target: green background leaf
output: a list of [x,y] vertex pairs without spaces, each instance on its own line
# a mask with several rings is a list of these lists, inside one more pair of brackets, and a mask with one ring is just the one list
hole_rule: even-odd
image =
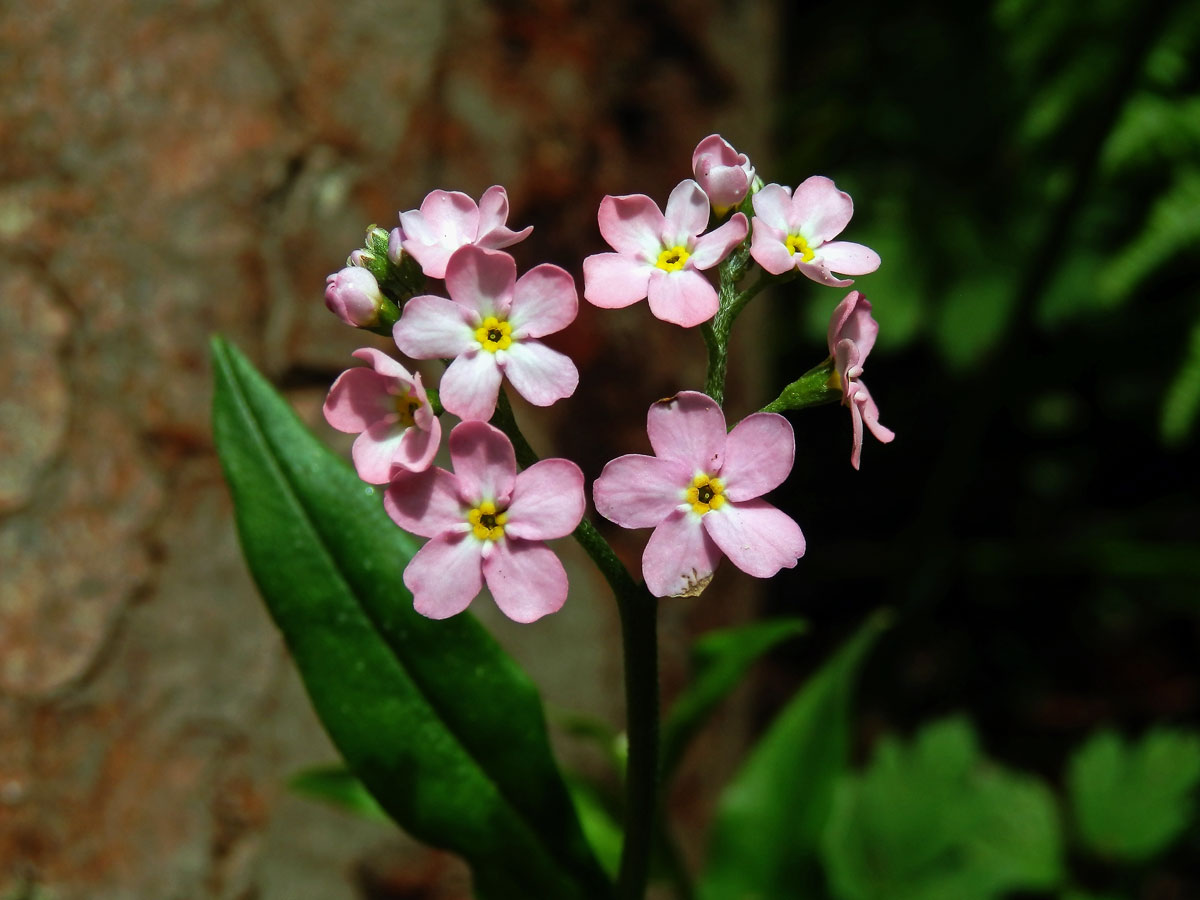
[[358,778],[342,764],[330,764],[307,768],[292,775],[288,780],[288,788],[298,795],[322,802],[346,812],[366,819],[391,822],[387,814]]
[[1067,774],[1075,828],[1087,847],[1102,857],[1131,862],[1145,861],[1168,846],[1195,817],[1195,790],[1200,780],[1200,734],[1160,729],[1149,732],[1140,741],[1127,743],[1112,731],[1095,734],[1072,758]]
[[979,752],[972,729],[964,720],[952,719],[927,726],[909,746],[885,738],[868,770],[839,784],[823,848],[834,895],[845,900],[988,900],[1015,889],[1044,889],[1056,886],[1061,878],[1060,841],[1056,806],[1050,791],[1034,778],[1008,772],[986,761]]
[[388,520],[375,489],[365,484],[306,429],[286,403],[239,352],[219,338],[212,343],[216,384],[213,421],[219,455],[233,495],[239,535],[249,566],[275,622],[283,634],[319,717],[353,772],[392,817],[417,838],[462,854],[472,866],[478,891],[490,898],[607,897],[609,886],[584,839],[569,796],[550,752],[540,700],[533,684],[472,617],[464,614],[439,623],[417,615],[400,576],[419,544]]
[[704,900],[776,900],[819,895],[822,880],[818,859],[819,841],[832,805],[835,782],[848,766],[850,705],[855,677],[866,654],[887,622],[886,615],[876,614],[805,685],[786,706],[723,794],[714,829],[708,864],[698,894]]

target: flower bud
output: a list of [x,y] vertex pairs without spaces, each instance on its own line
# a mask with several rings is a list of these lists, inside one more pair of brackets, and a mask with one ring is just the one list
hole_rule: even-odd
[[325,296],[325,301],[327,308],[349,325],[364,328],[374,328],[379,322],[381,309],[387,301],[382,294],[375,278],[366,268],[351,265],[327,277]]
[[746,197],[756,179],[756,173],[747,156],[739,153],[719,135],[714,134],[702,140],[693,152],[693,170],[696,180],[708,196],[713,210],[718,216],[722,216],[730,209],[739,205]]
[[389,260],[395,265],[399,265],[403,256],[402,243],[404,236],[401,228],[397,227],[392,229],[389,235],[387,252]]
[[362,249],[357,249],[351,253],[347,259],[347,266],[359,267],[369,269],[371,264],[375,258],[369,251]]

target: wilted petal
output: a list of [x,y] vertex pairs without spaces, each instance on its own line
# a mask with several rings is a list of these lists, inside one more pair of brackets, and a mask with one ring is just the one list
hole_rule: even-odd
[[793,428],[785,417],[773,413],[755,413],[742,420],[728,434],[725,447],[725,460],[720,475],[728,501],[742,501],[761,496],[782,484],[792,469],[795,449]]
[[657,526],[684,502],[684,494],[694,475],[692,467],[680,461],[637,454],[629,454],[615,459],[606,464],[600,476],[593,485],[593,498],[597,511],[606,518],[624,528],[642,528]]
[[654,452],[659,458],[679,461],[692,470],[712,474],[719,472],[723,465],[726,439],[726,425],[724,416],[718,404],[705,394],[692,391],[683,391],[673,397],[657,401],[649,409],[647,419],[647,431]]
[[445,619],[465,610],[482,589],[481,544],[468,533],[438,535],[428,542],[415,554],[404,570],[403,581],[414,596],[414,608],[419,613],[432,619]]
[[509,539],[498,541],[483,561],[482,570],[489,589],[497,605],[504,614],[516,622],[527,623],[559,610],[564,603],[568,592],[567,574],[557,556],[543,543]]
[[773,576],[782,568],[793,568],[805,551],[805,540],[799,526],[788,516],[764,501],[755,499],[739,503],[729,503],[704,515],[701,520],[706,531],[720,549],[741,570],[751,575],[763,578]]
[[701,518],[688,511],[676,510],[654,530],[643,553],[642,563],[643,575],[648,589],[655,597],[682,596],[697,596],[709,583],[721,556],[719,549],[702,527]]

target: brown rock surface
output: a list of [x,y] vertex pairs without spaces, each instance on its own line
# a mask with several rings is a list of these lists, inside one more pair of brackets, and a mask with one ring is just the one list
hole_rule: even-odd
[[[393,833],[285,795],[282,781],[297,767],[334,758],[242,564],[208,428],[207,337],[221,331],[290,389],[311,420],[322,388],[364,338],[330,318],[320,300],[322,285],[373,220],[387,225],[435,186],[478,192],[493,182],[508,185],[516,225],[535,224],[534,238],[515,250],[522,268],[549,258],[579,275],[582,256],[601,249],[594,212],[603,193],[647,192],[660,199],[685,175],[694,142],[721,126],[749,151],[762,151],[772,32],[767,2],[581,5],[552,0],[441,3],[99,0],[92,3],[0,4],[0,357],[0,896],[31,885],[60,900],[147,898],[351,899],[373,884],[409,884],[409,896],[464,897],[463,872],[440,855],[400,843]],[[634,309],[604,317],[587,308],[560,343],[578,358],[586,389],[545,417],[529,415],[535,440],[578,458],[590,475],[616,453],[644,450],[643,416],[650,399],[697,382],[702,365],[699,341]],[[517,628],[485,609],[482,615],[545,686],[549,703],[620,721],[622,708],[611,605],[580,559],[568,557],[575,587],[566,611],[537,629]],[[734,619],[748,603],[743,580],[722,572],[720,610],[688,605],[667,612],[663,640],[678,647],[683,631]],[[668,649],[667,687],[678,682],[678,653]],[[641,535],[620,545],[635,560]]]

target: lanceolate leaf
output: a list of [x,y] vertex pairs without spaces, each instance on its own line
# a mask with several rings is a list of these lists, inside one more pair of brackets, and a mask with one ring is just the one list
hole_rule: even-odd
[[780,900],[784,898],[820,896],[822,880],[818,855],[822,833],[830,814],[835,784],[848,767],[850,706],[855,678],[864,657],[887,622],[885,614],[873,617],[810,679],[780,714],[723,795],[714,830],[709,865],[700,887],[702,900]]
[[598,898],[610,895],[608,883],[585,842],[570,799],[550,752],[540,700],[532,683],[469,614],[438,622],[417,615],[402,581],[402,569],[419,545],[385,517],[378,494],[308,432],[286,403],[235,348],[217,338],[212,344],[215,374],[214,427],[219,454],[232,492],[243,550],[270,613],[283,634],[317,712],[347,764],[389,815],[417,838],[462,854],[472,866],[478,892],[490,898]]

